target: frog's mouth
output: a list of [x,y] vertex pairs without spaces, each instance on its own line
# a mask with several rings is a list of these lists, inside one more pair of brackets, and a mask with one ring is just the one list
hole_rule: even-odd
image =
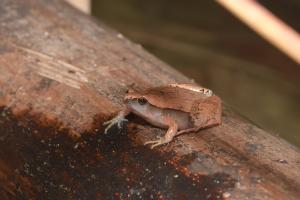
[[126,103],[129,108],[135,113],[141,116],[141,115],[145,115],[143,114],[147,113],[147,111],[149,106],[148,102],[141,102],[141,100],[139,99],[135,99],[135,98],[131,100],[130,101],[129,99],[127,103]]
[[125,103],[126,102],[136,100],[142,98],[143,98],[143,96],[134,94],[132,93],[127,93],[124,98]]
[[146,104],[148,104],[148,102],[146,98],[142,96],[143,97],[135,97],[129,96],[131,97],[125,97],[124,99],[125,103],[129,104],[135,102],[133,103],[137,103],[142,106]]
[[126,103],[128,103],[132,101],[134,101],[138,98],[132,97],[133,96],[127,97],[125,96],[124,101]]

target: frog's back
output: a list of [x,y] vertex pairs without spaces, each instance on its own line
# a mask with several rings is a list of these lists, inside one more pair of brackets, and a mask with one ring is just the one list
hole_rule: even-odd
[[173,86],[162,86],[160,87],[150,88],[144,91],[142,95],[143,96],[147,99],[149,103],[153,105],[161,108],[172,109],[178,110],[186,112],[190,112],[192,107],[193,103],[201,98],[206,98],[206,96],[196,91],[184,88]]

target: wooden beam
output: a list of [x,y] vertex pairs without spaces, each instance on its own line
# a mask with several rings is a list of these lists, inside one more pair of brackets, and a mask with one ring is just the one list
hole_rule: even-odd
[[114,129],[108,134],[103,134],[102,123],[113,116],[122,106],[122,98],[126,90],[133,85],[137,87],[156,86],[171,83],[187,83],[191,80],[144,50],[140,45],[132,43],[119,33],[81,13],[59,0],[1,0],[0,5],[0,183],[0,199],[60,199],[64,198],[73,199],[152,199],[297,199],[300,194],[300,154],[298,149],[241,118],[225,107],[222,125],[192,134],[182,135],[168,145],[154,149],[144,146],[144,142],[165,132],[153,127],[137,117],[131,116],[126,128],[120,131]]

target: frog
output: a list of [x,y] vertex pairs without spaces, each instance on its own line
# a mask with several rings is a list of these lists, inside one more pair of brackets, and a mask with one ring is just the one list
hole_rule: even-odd
[[158,139],[145,142],[144,145],[150,144],[152,148],[169,143],[174,139],[174,137],[185,133],[196,132],[202,129],[216,126],[221,124],[222,106],[221,99],[209,89],[193,84],[170,84],[162,86],[152,87],[141,90],[137,90],[129,89],[124,96],[124,106],[116,116],[110,120],[103,123],[106,127],[104,132],[106,133],[112,126],[117,125],[120,129],[123,122],[127,121],[126,116],[132,113],[142,118],[150,124],[158,128],[167,129],[166,133],[162,137],[158,136]]

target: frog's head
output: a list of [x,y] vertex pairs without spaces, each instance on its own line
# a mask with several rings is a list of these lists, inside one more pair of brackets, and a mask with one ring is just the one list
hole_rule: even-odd
[[145,97],[142,93],[132,90],[133,89],[129,89],[126,94],[124,98],[124,101],[128,107],[130,107],[132,110],[141,111],[145,110],[148,107],[149,103],[146,96]]

